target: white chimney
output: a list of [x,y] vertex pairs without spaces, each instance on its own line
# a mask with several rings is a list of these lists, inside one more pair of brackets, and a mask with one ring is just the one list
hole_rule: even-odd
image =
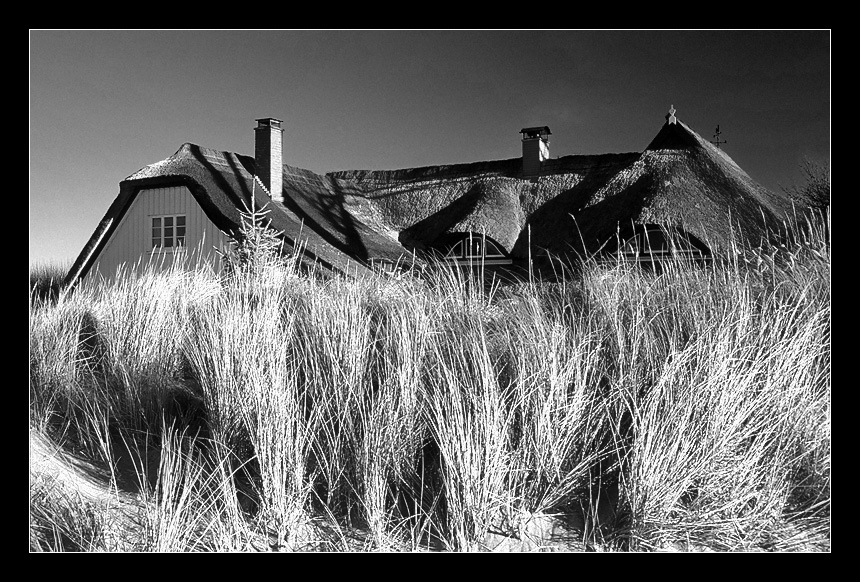
[[282,184],[283,178],[282,144],[283,136],[282,121],[274,118],[263,118],[256,120],[258,124],[255,130],[255,159],[257,176],[268,191],[272,199],[278,202],[283,202]]
[[549,136],[551,132],[548,126],[521,128],[522,140],[522,170],[524,176],[528,176],[539,175],[541,170],[541,163],[549,158]]

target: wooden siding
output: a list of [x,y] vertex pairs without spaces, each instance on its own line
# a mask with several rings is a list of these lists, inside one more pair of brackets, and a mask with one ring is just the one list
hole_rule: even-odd
[[[175,258],[184,254],[189,258],[192,265],[199,259],[220,271],[220,259],[215,249],[226,249],[231,239],[223,233],[211,222],[188,189],[182,186],[140,190],[104,248],[90,273],[95,273],[105,278],[112,278],[121,264],[126,263],[129,267],[151,263],[163,268],[171,264]],[[151,246],[151,217],[165,215],[186,215],[186,243],[184,251],[164,250],[153,250]]]

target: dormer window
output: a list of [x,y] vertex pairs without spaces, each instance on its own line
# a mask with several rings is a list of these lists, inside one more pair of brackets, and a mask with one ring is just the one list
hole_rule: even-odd
[[511,260],[499,244],[487,236],[476,233],[458,233],[462,238],[454,243],[450,243],[442,248],[444,261],[458,263],[469,263],[480,262],[496,264],[510,264]]
[[639,226],[634,234],[628,236],[619,247],[618,254],[626,259],[642,263],[649,263],[676,257],[686,257],[696,259],[706,258],[710,253],[708,247],[692,235],[679,229],[654,224]]

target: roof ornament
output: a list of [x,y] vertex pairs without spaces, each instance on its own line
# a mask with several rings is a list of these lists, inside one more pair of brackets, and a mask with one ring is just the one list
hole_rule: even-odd
[[677,120],[675,116],[676,111],[673,105],[670,105],[669,113],[666,115],[667,123],[670,124],[674,124],[678,121]]
[[720,127],[718,124],[716,127],[715,134],[713,135],[714,139],[710,142],[716,146],[716,147],[721,149],[721,144],[727,143],[727,141],[719,139],[721,134]]

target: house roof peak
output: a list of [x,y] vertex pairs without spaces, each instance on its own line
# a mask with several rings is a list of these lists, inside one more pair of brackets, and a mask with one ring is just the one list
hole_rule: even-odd
[[671,125],[676,124],[677,120],[675,116],[676,111],[673,105],[670,105],[669,111],[666,116],[667,123]]

